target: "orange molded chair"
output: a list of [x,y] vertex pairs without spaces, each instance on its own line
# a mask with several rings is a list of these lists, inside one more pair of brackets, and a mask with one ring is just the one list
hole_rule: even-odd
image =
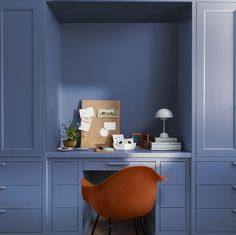
[[89,203],[95,210],[98,214],[92,230],[92,235],[94,232],[100,215],[108,220],[109,224],[109,234],[111,234],[111,230],[112,226],[111,221],[112,220],[134,219],[135,230],[137,235],[137,227],[136,223],[135,218],[138,218],[142,225],[145,233],[144,225],[142,217],[151,211],[155,202],[157,186],[158,181],[166,180],[166,177],[161,176],[152,169],[148,167],[140,166],[134,166],[125,168],[115,173],[111,176],[98,185],[94,185],[85,179],[81,180],[82,189],[82,193],[83,199]]

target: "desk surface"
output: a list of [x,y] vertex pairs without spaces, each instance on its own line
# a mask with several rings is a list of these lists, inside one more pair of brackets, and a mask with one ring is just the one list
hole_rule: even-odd
[[140,158],[185,158],[191,158],[191,152],[175,151],[153,151],[146,149],[134,149],[136,150],[127,151],[115,150],[112,152],[104,152],[84,151],[78,150],[66,151],[62,151],[48,152],[47,154],[47,158],[80,158],[84,159],[87,158],[89,159],[94,158],[98,159],[99,158],[127,158],[131,157]]

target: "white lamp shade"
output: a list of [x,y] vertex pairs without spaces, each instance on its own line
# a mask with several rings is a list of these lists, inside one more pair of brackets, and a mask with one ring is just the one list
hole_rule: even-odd
[[169,118],[173,118],[173,114],[172,111],[168,110],[170,109],[163,108],[161,109],[160,109],[156,112],[155,117],[156,118],[161,118],[159,119],[165,120]]

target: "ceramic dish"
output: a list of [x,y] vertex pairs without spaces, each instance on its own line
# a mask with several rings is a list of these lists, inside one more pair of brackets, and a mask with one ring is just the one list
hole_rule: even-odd
[[113,147],[117,150],[131,150],[135,149],[136,145],[136,143],[130,143],[132,144],[124,143],[126,144],[113,143]]
[[75,148],[65,147],[60,147],[56,149],[59,151],[70,151],[74,149]]

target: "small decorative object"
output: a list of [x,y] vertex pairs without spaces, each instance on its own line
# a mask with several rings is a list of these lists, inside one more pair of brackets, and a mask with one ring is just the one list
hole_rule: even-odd
[[113,147],[117,150],[131,150],[135,149],[136,145],[136,142],[135,144],[133,138],[124,139],[124,135],[113,135]]
[[67,124],[62,124],[63,131],[64,131],[67,137],[67,138],[68,139],[63,141],[64,146],[70,148],[74,148],[76,146],[79,135],[79,132],[77,127],[72,126],[72,124],[70,120]]
[[133,139],[136,144],[136,146],[143,148],[149,148],[149,145],[150,137],[148,133],[137,133],[136,132],[132,133],[132,135]]
[[144,148],[148,149],[150,144],[150,135],[147,133],[143,133],[142,136],[142,142],[141,146]]
[[156,112],[155,117],[156,118],[160,118],[163,122],[163,131],[160,135],[159,137],[162,138],[168,138],[169,136],[166,132],[165,121],[170,118],[173,118],[173,114],[169,109],[163,108],[161,109],[160,109]]
[[133,134],[132,132],[132,137],[134,141],[135,142],[137,147],[142,147],[142,133],[138,133],[134,132]]
[[60,147],[56,149],[59,151],[70,151],[74,149],[75,148],[67,147]]

